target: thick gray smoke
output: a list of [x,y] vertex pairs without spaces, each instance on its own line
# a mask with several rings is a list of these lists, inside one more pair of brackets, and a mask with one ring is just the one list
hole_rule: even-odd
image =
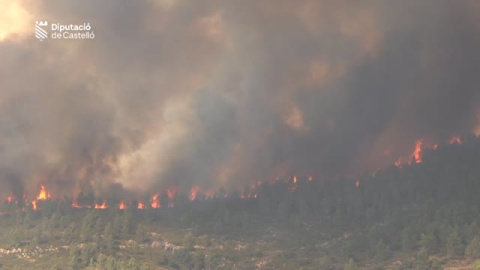
[[[333,179],[337,177],[355,177],[392,164],[399,157],[407,157],[413,150],[415,140],[422,138],[434,142],[446,141],[453,135],[479,132],[480,86],[480,4],[476,1],[362,1],[255,1],[201,1],[163,0],[135,1],[17,0],[8,2],[9,7],[0,12],[0,84],[0,174],[1,192],[34,195],[42,182],[55,194],[75,195],[80,191],[108,192],[114,186],[133,192],[150,192],[174,185],[184,189],[192,186],[238,188],[247,184],[295,174],[312,175],[318,179]],[[94,40],[36,40],[33,33],[35,19],[67,24],[89,22],[95,33]]]

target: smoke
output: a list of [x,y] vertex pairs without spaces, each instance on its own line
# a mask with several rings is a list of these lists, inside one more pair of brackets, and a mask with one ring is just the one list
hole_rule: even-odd
[[[93,191],[100,194],[122,187],[128,192],[150,192],[174,185],[182,189],[197,185],[205,189],[221,186],[232,189],[293,174],[303,174],[326,180],[341,177],[355,177],[392,164],[399,157],[406,157],[414,150],[414,141],[421,138],[435,142],[445,141],[453,135],[479,131],[480,99],[478,76],[480,69],[480,5],[473,1],[370,1],[359,3],[348,1],[184,1],[180,0],[112,1],[16,0],[13,7],[0,12],[0,17],[14,20],[0,30],[0,179],[2,192],[34,195],[42,182],[55,194],[75,195],[82,191]],[[45,20],[67,24],[89,22],[95,33],[94,40],[36,40],[33,34],[34,20]]]

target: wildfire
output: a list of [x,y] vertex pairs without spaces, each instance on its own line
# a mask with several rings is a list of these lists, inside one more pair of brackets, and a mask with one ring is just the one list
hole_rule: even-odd
[[85,208],[89,208],[90,210],[91,206],[89,205],[80,205],[74,202],[73,204],[72,202],[72,207],[75,208],[80,209]]
[[454,143],[458,144],[462,144],[462,141],[460,137],[458,136],[454,136],[449,140],[449,144],[454,144]]
[[193,201],[196,199],[197,195],[198,192],[200,188],[197,186],[195,186],[191,188],[190,196],[190,200]]
[[156,193],[152,198],[151,207],[154,208],[160,208],[161,206],[160,202],[159,201],[159,193]]
[[[298,188],[297,183],[297,176],[294,176],[292,182],[291,182],[288,184],[292,186],[289,187],[289,189],[291,192],[295,192],[297,189]],[[292,178],[289,178],[289,182],[291,179]]]
[[[422,154],[423,149],[430,149],[437,150],[439,145],[438,143],[432,144],[428,143],[424,144],[424,140],[420,138],[420,140],[415,141],[415,148],[413,152],[410,157],[410,161],[408,163],[409,165],[414,158],[415,162],[416,163],[420,163],[423,161]],[[462,140],[460,136],[453,136],[449,141],[448,139],[448,144],[462,144]],[[401,156],[395,163],[395,166],[401,168],[405,162],[404,161]]]
[[422,154],[422,147],[423,141],[421,140],[417,140],[415,143],[415,150],[413,154],[416,163],[421,163],[422,161],[421,152]]
[[396,161],[395,162],[395,166],[401,168],[403,163],[403,162],[402,158],[400,158]]
[[167,192],[169,199],[173,199],[175,196],[177,192],[177,187],[175,186],[171,186],[173,187],[169,187],[167,190]]
[[41,190],[38,196],[37,195],[37,200],[45,200],[50,198],[50,195],[46,190],[44,186],[45,185],[41,185]]
[[144,204],[140,202],[138,202],[138,204],[137,208],[140,209],[145,209],[145,204]]
[[94,209],[105,209],[107,208],[106,201],[102,201],[104,202],[100,205],[99,204],[95,204]]
[[45,185],[41,185],[41,190],[37,197],[37,199],[32,201],[32,206],[33,210],[37,210],[37,200],[40,200],[45,200],[50,199],[50,195],[46,190],[44,186]]
[[119,205],[119,209],[122,210],[124,210],[126,207],[124,201],[121,201]]

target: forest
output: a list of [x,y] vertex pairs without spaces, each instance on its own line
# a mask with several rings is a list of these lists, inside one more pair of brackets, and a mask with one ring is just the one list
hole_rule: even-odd
[[[5,269],[344,269],[480,269],[480,221],[480,138],[473,136],[463,138],[462,143],[440,145],[435,151],[424,151],[421,162],[411,162],[377,171],[361,179],[341,179],[318,181],[299,176],[292,180],[261,184],[256,187],[255,196],[244,197],[243,193],[227,193],[221,189],[212,199],[198,193],[193,201],[185,194],[178,194],[170,202],[168,196],[161,196],[159,203],[175,207],[152,208],[148,205],[143,209],[138,209],[136,201],[129,202],[121,209],[114,207],[102,209],[72,207],[72,198],[38,200],[35,210],[29,205],[5,201],[0,208],[0,264]],[[94,205],[94,194],[81,194],[75,200],[83,205]]]

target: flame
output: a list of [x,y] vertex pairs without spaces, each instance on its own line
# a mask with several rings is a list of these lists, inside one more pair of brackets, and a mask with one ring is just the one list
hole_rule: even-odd
[[33,210],[37,210],[37,205],[35,200],[33,201],[32,202],[32,206]]
[[191,188],[190,196],[190,200],[193,201],[195,200],[198,192],[200,188],[197,186],[195,186]]
[[396,161],[395,162],[395,166],[399,168],[403,167],[402,166],[403,161],[402,158],[400,158]]
[[140,202],[138,202],[138,204],[137,208],[140,209],[145,209],[145,204],[144,204]]
[[454,144],[454,143],[458,144],[462,144],[462,141],[460,137],[458,136],[454,136],[449,140],[449,144]]
[[161,205],[158,198],[159,197],[159,193],[156,193],[152,198],[151,207],[154,208],[160,208],[161,206]]
[[90,210],[91,206],[89,205],[80,205],[74,202],[73,204],[72,202],[72,207],[75,208],[80,209],[85,208],[89,208]]
[[173,187],[169,187],[167,190],[167,192],[169,199],[173,199],[175,196],[177,192],[177,187],[175,186],[171,186]]
[[438,144],[434,144],[433,149],[434,150],[436,150],[438,148]]
[[8,203],[11,203],[13,200],[13,195],[11,192],[7,199]]
[[358,188],[360,184],[360,181],[357,180],[355,183],[355,186]]
[[94,209],[105,209],[107,208],[106,203],[106,201],[102,201],[104,202],[100,205],[99,204],[95,204]]
[[[291,192],[295,192],[296,191],[298,186],[297,185],[297,176],[294,176],[292,181],[292,185],[293,186],[289,187],[289,189]],[[291,179],[290,177],[289,180]]]
[[423,141],[421,140],[417,140],[415,143],[415,150],[413,154],[416,163],[421,163],[422,161],[421,152],[422,154],[422,147]]
[[46,190],[44,186],[45,185],[41,185],[41,190],[38,196],[37,195],[37,200],[45,200],[50,198],[50,195]]
[[310,183],[313,179],[313,177],[311,176],[310,177],[309,175],[308,180]]
[[121,201],[119,205],[119,209],[122,210],[124,210],[126,207],[124,201]]

